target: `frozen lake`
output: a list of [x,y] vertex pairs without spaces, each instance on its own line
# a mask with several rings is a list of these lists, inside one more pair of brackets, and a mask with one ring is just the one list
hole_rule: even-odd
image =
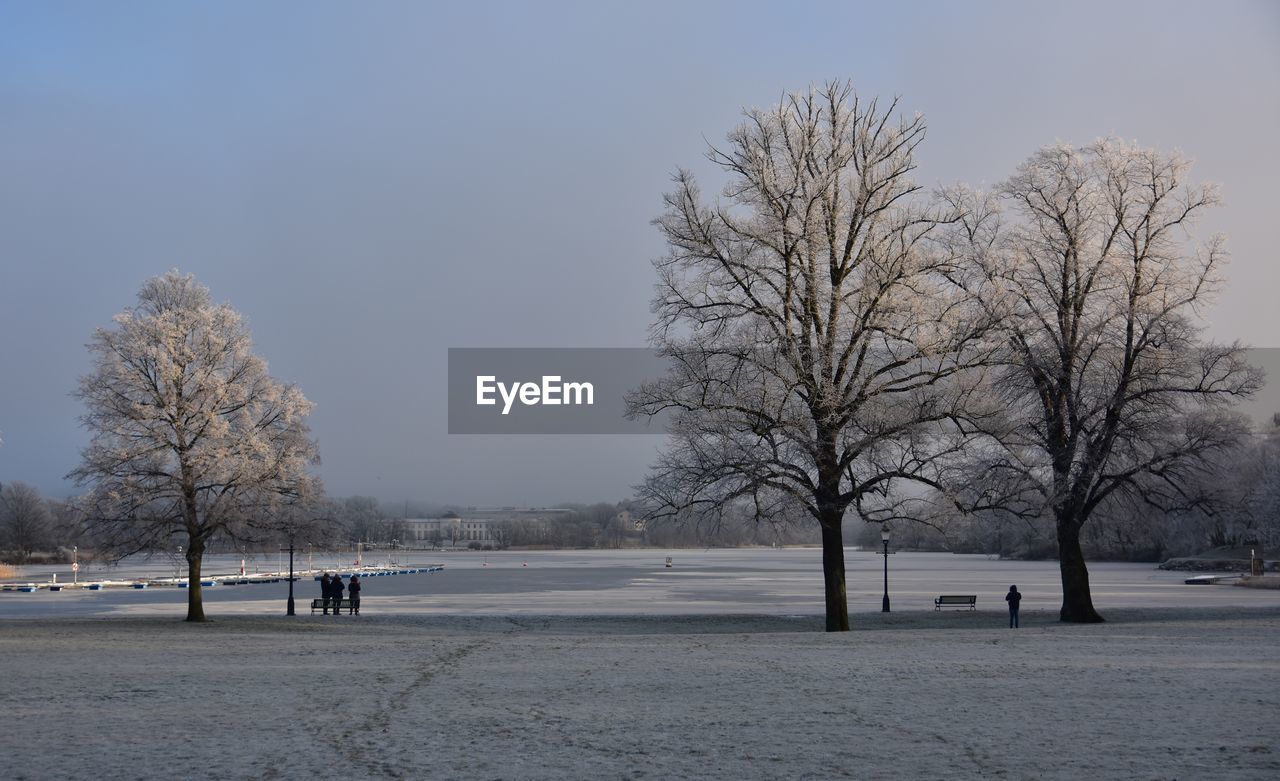
[[[520,614],[573,615],[657,615],[730,614],[817,615],[823,612],[820,551],[815,548],[759,549],[401,553],[396,563],[408,567],[443,563],[444,572],[367,578],[363,592],[364,612],[371,614],[499,615]],[[1025,610],[1056,610],[1061,603],[1057,562],[997,561],[982,556],[933,553],[897,553],[889,561],[890,594],[893,611],[932,610],[932,599],[940,593],[977,594],[979,610],[1004,610],[1003,595],[1011,584],[1019,585]],[[1184,573],[1159,571],[1152,564],[1092,563],[1090,569],[1095,604],[1101,611],[1121,607],[1280,607],[1280,591],[1183,584]],[[154,587],[144,590],[0,592],[0,618],[93,617],[128,615],[183,615],[186,590]],[[208,615],[268,615],[284,611],[287,583],[206,587],[204,591]],[[849,608],[853,613],[879,610],[882,596],[883,559],[877,553],[848,549],[846,555]],[[117,567],[90,567],[80,573],[81,580],[174,575],[173,561],[132,559]],[[45,581],[56,571],[59,582],[71,581],[70,567],[23,567],[17,579]],[[238,572],[240,557],[214,556],[204,562],[206,575]],[[306,578],[295,585],[299,613],[309,614],[309,599],[318,596],[318,583]],[[249,560],[247,571],[275,571],[282,560],[261,557]],[[337,558],[314,556],[314,567],[335,567]],[[366,554],[365,563],[383,563],[387,554]],[[308,566],[305,552],[294,561],[300,569]],[[669,554],[675,566],[663,566]]]

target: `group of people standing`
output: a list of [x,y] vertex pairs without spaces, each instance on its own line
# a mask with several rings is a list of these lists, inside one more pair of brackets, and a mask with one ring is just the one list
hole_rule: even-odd
[[344,584],[341,574],[336,573],[331,576],[327,571],[320,577],[320,582],[324,607],[323,614],[328,616],[330,605],[333,610],[333,615],[339,615],[344,591],[348,592],[350,603],[349,614],[360,614],[360,594],[362,586],[358,575],[352,574],[349,585]]

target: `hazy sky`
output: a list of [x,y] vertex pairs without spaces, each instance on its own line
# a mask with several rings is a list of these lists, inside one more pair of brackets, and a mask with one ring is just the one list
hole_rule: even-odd
[[1233,255],[1229,287],[1209,315],[1211,336],[1280,348],[1275,226],[1280,179],[1280,4],[1272,2],[1163,3],[433,3],[421,2],[73,3],[0,0],[0,437],[0,481],[24,480],[59,496],[86,440],[70,390],[89,366],[84,344],[94,330],[131,303],[143,280],[177,266],[244,313],[275,376],[298,384],[317,406],[312,419],[330,492],[486,505],[618,499],[639,479],[661,439],[652,436],[470,437],[446,434],[445,376],[448,347],[643,346],[660,237],[650,224],[676,165],[707,171],[702,152],[738,123],[741,106],[774,103],[782,91],[834,78],[852,80],[863,95],[902,96],[905,109],[925,113],[930,133],[921,151],[922,182],[997,183],[1036,147],[1059,139],[1080,144],[1110,133],[1193,156],[1195,177],[1222,182],[1227,203],[1203,227],[1229,233]]

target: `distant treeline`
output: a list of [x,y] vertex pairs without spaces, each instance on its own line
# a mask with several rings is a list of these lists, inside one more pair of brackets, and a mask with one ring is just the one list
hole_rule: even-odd
[[[1101,508],[1084,530],[1082,541],[1087,558],[1098,560],[1159,561],[1221,547],[1255,546],[1267,552],[1280,548],[1280,423],[1274,422],[1244,446],[1220,458],[1215,471],[1184,491],[1196,501],[1168,512],[1138,503],[1118,503]],[[803,515],[757,519],[748,507],[722,513],[714,523],[678,525],[658,519],[644,519],[642,509],[629,500],[615,503],[562,504],[563,513],[490,519],[493,547],[602,548],[643,547],[724,547],[820,543],[818,527]],[[1057,550],[1052,517],[1018,517],[1006,512],[960,513],[942,497],[936,497],[930,516],[892,522],[892,547],[896,550],[927,550],[996,555],[1006,558],[1054,559]],[[82,561],[95,558],[99,542],[83,522],[73,501],[44,497],[33,487],[20,481],[0,481],[0,562],[10,564],[71,562],[74,547]],[[326,499],[322,517],[293,542],[300,547],[345,548],[359,542],[378,547],[407,539],[405,517],[478,517],[474,508],[419,502],[386,503],[365,495]],[[869,548],[880,547],[880,527],[852,518],[845,521],[845,542]],[[236,544],[215,540],[210,551],[274,550],[290,541],[279,533]]]

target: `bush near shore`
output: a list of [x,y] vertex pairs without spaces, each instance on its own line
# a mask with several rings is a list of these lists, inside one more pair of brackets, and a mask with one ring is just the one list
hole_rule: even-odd
[[[1258,556],[1262,553],[1261,549],[1246,547],[1219,547],[1193,556],[1172,558],[1160,564],[1158,568],[1162,570],[1216,572],[1252,572],[1250,556]],[[1264,560],[1262,566],[1263,572],[1280,572],[1280,560]]]
[[[1251,571],[1249,559],[1212,559],[1190,558],[1176,558],[1163,562],[1157,569],[1177,571],[1230,572]],[[1280,572],[1280,560],[1263,561],[1263,571],[1274,572]]]
[[[0,564],[11,565],[34,565],[67,564],[73,562],[72,550],[60,548],[55,551],[33,551],[29,552],[13,551],[0,551]],[[80,557],[83,561],[88,558],[84,553]]]

